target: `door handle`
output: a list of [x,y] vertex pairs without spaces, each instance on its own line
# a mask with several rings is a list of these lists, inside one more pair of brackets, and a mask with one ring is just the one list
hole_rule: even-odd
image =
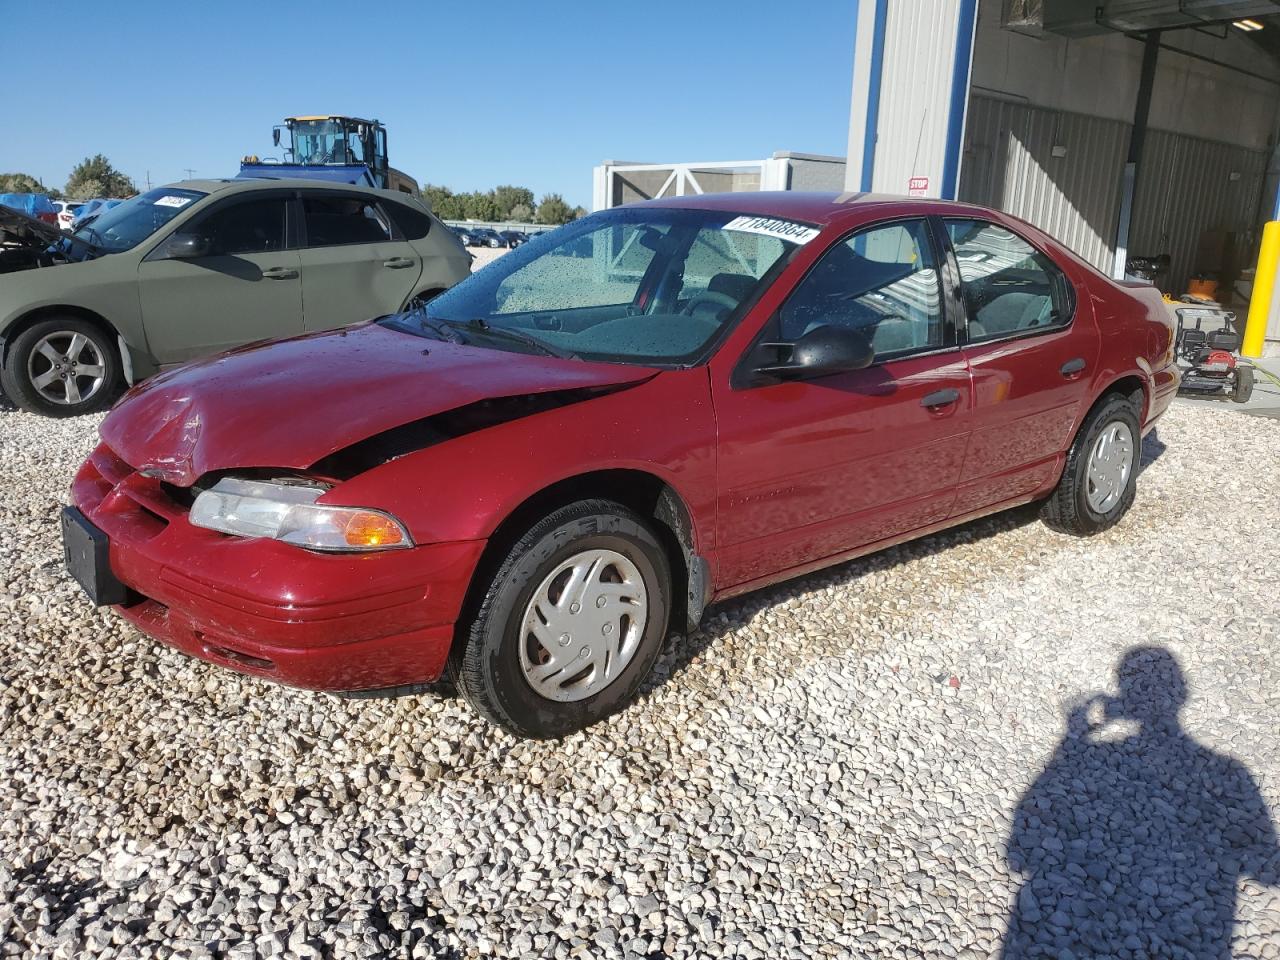
[[383,266],[392,269],[400,269],[414,266],[416,261],[410,258],[398,257],[383,261]]
[[279,266],[266,269],[262,271],[262,277],[270,279],[292,279],[298,277],[298,271],[294,268]]
[[1081,373],[1086,368],[1086,361],[1082,358],[1075,358],[1063,364],[1059,369],[1064,378],[1073,379]]
[[953,388],[946,388],[931,393],[922,398],[921,405],[931,409],[950,405],[956,402],[960,396],[960,392]]

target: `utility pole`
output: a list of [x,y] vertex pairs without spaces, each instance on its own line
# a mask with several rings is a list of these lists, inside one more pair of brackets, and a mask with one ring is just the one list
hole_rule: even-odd
[[145,183],[147,191],[151,191],[152,185],[149,168],[145,176]]
[[183,168],[186,175],[186,179],[192,179],[194,172],[195,172],[193,168]]

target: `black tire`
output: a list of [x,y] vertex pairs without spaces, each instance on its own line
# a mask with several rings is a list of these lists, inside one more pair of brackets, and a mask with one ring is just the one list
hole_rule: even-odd
[[[57,418],[63,418],[97,412],[109,406],[118,392],[121,380],[121,362],[115,341],[97,326],[80,318],[63,316],[39,321],[17,335],[8,346],[0,376],[4,392],[17,406],[27,411]],[[65,343],[69,346],[71,336],[82,335],[101,358],[102,376],[80,376],[74,378],[75,391],[84,398],[70,403],[47,398],[33,380],[32,369],[36,378],[53,370],[53,362],[36,349],[51,335],[56,343],[63,343],[58,334],[66,334]],[[66,397],[69,392],[60,374],[56,382],[45,387]],[[80,356],[92,359],[92,352],[82,346]]]
[[1233,401],[1240,404],[1247,403],[1251,397],[1254,387],[1255,377],[1253,368],[1239,363],[1235,370],[1235,383],[1230,397]]
[[[665,639],[670,608],[671,574],[667,555],[649,526],[635,513],[615,502],[589,499],[558,509],[536,524],[515,543],[484,586],[485,591],[468,623],[464,623],[450,668],[460,692],[483,717],[520,737],[556,739],[594,724],[626,706],[653,665]],[[536,692],[522,670],[520,644],[528,642],[523,629],[523,615],[537,588],[566,560],[588,549],[608,549],[621,554],[638,569],[647,593],[647,619],[633,656],[616,678],[596,694],[571,702],[555,701]]]
[[[1112,526],[1128,511],[1134,500],[1136,492],[1136,479],[1141,458],[1140,412],[1130,398],[1114,393],[1102,397],[1085,418],[1068,452],[1062,476],[1055,490],[1042,507],[1041,518],[1051,528],[1077,536],[1088,536],[1102,532]],[[1122,422],[1129,428],[1132,439],[1132,459],[1124,489],[1115,504],[1102,513],[1095,511],[1088,502],[1088,461],[1098,439],[1105,429],[1116,421]]]

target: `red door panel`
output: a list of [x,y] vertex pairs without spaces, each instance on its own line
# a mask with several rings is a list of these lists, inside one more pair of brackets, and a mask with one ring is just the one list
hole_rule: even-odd
[[[1035,493],[1055,481],[1061,468],[1060,456],[1067,450],[1089,394],[1089,375],[1097,360],[1099,344],[1091,313],[1084,306],[1072,327],[1059,333],[967,347],[965,351],[973,378],[974,400],[973,429],[953,513],[958,516],[994,504]],[[1062,365],[1081,360],[1086,364],[1078,374],[1062,375]]]
[[1072,264],[1052,257],[1009,226],[980,218],[948,218],[943,221],[958,266],[965,317],[964,350],[973,380],[973,428],[954,506],[955,517],[1045,491],[1057,480],[1065,453],[1088,397],[1099,354],[1099,339],[1089,293]]
[[[790,568],[849,551],[949,517],[963,463],[971,416],[970,380],[962,354],[953,353],[907,358],[816,380],[735,390],[723,383],[714,399],[720,435],[719,585],[724,588],[781,573]],[[942,390],[955,390],[955,402],[927,409],[921,400]]]

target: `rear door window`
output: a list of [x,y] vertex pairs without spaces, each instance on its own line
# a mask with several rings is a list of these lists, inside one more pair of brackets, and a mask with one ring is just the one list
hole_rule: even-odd
[[946,230],[960,268],[969,342],[976,342],[1038,332],[1069,324],[1074,310],[1070,282],[1050,258],[1018,235],[1002,226],[983,220],[946,219]]
[[385,242],[393,239],[390,225],[376,204],[361,197],[333,196],[304,196],[302,202],[306,224],[307,246],[316,247]]
[[429,233],[431,225],[431,218],[424,212],[406,204],[392,203],[385,203],[385,208],[394,219],[400,229],[401,233],[406,240],[415,240],[423,238]]

